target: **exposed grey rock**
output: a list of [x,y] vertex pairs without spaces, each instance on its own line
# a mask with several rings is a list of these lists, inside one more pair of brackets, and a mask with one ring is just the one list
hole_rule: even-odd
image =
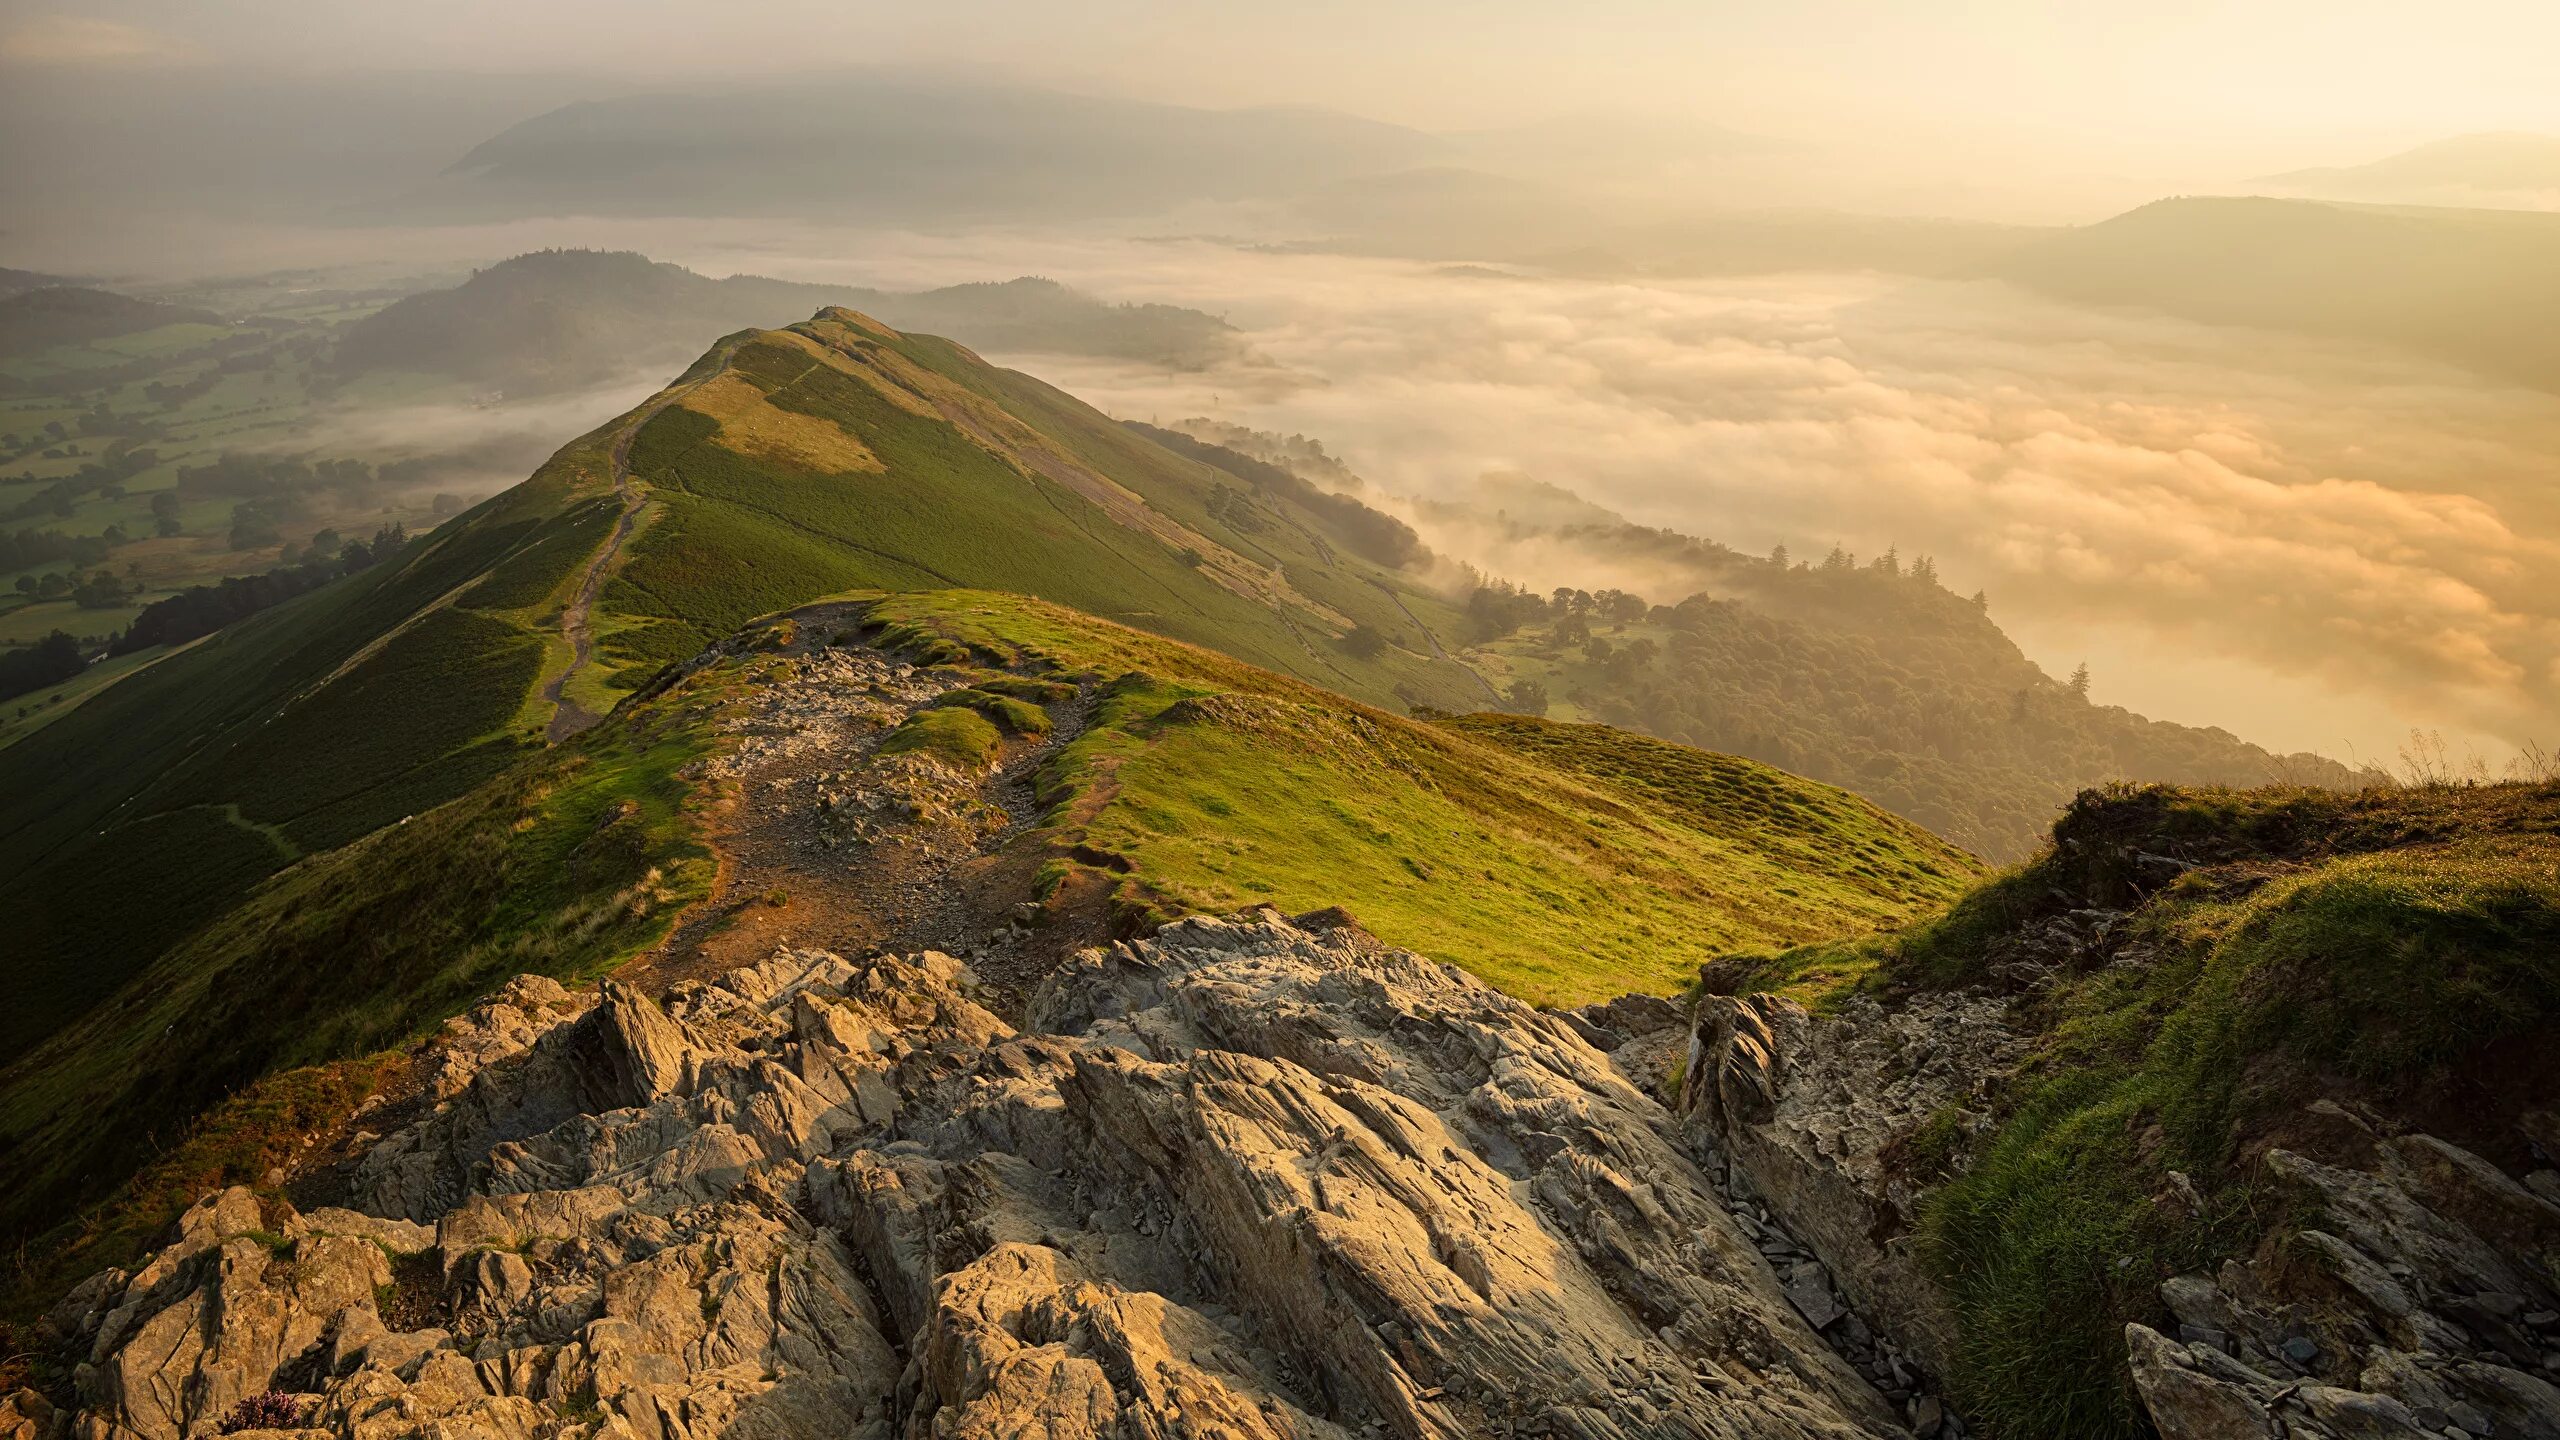
[[[76,1417],[26,1420],[97,1440],[203,1435],[242,1397],[276,1386],[311,1396],[310,1424],[339,1440],[778,1437],[1291,1436],[1851,1437],[1901,1434],[1895,1408],[1795,1312],[1833,1291],[1810,1257],[1788,1263],[1785,1286],[1674,1138],[1669,1117],[1567,1022],[1346,927],[1313,930],[1263,915],[1169,926],[1155,941],[1089,952],[1040,988],[1021,1033],[978,1004],[966,967],[934,952],[858,962],[797,951],[656,1002],[615,985],[587,1007],[544,996],[472,1023],[468,1071],[433,1114],[381,1141],[359,1166],[354,1209],[263,1217],[246,1191],[208,1198],[163,1252],[67,1297],[57,1320],[87,1347]],[[1872,1375],[1898,1374],[1855,1316],[1832,1315]]]
[[2211,1322],[2235,1341],[2236,1356],[2190,1337],[2183,1346],[2137,1324],[2127,1332],[2137,1388],[2164,1436],[2275,1435],[2303,1420],[2339,1437],[2490,1435],[2560,1440],[2560,1402],[2541,1348],[2519,1325],[2530,1310],[2553,1302],[2549,1259],[2560,1245],[2560,1213],[2472,1154],[2431,1136],[2382,1137],[2331,1104],[2322,1115],[2360,1127],[2364,1168],[2325,1163],[2280,1148],[2266,1154],[2264,1168],[2316,1213],[2318,1228],[2301,1228],[2214,1276],[2180,1276],[2162,1285],[2162,1300],[2190,1331]]
[[1706,1152],[1725,1163],[1825,1265],[1852,1309],[1896,1340],[1932,1372],[1944,1374],[1953,1342],[1954,1318],[1910,1249],[1927,1179],[1896,1163],[1896,1151],[1934,1124],[1965,1140],[1990,1106],[1986,1097],[2024,1048],[2002,1020],[2005,1001],[1973,995],[1922,996],[1891,1010],[1862,1000],[1820,1020],[1783,998],[1706,995],[1696,1015],[1681,1091],[1685,1129]]

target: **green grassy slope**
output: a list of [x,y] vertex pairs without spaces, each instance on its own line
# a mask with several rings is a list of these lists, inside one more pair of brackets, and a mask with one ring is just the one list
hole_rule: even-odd
[[500,771],[533,741],[515,720],[544,663],[539,616],[467,608],[465,591],[494,569],[543,553],[552,534],[579,525],[603,483],[602,454],[590,443],[565,449],[541,474],[376,567],[241,623],[103,690],[64,718],[1,752],[0,909],[12,917],[8,940],[14,1003],[0,1022],[0,1044],[19,1049],[74,1015],[236,900],[251,883],[304,854],[331,848],[441,802]]
[[[617,525],[611,456],[626,430],[634,484],[646,504],[591,613],[599,661],[567,677],[569,698],[600,714],[629,689],[756,615],[850,588],[982,585],[1029,591],[1246,658],[1379,703],[1458,707],[1482,692],[1461,667],[1434,659],[1417,623],[1454,624],[1454,612],[1408,577],[1361,559],[1328,540],[1328,521],[1278,494],[1235,495],[1234,477],[1162,450],[1052,388],[986,365],[962,348],[832,311],[789,332],[748,332],[694,365],[678,398],[574,441],[526,483],[452,522],[393,561],[258,616],[119,682],[0,754],[0,910],[14,917],[7,950],[15,1003],[0,1018],[0,1044],[21,1047],[62,1024],[228,907],[263,875],[459,795],[538,743],[550,713],[541,691],[569,665],[560,612]],[[1358,624],[1395,637],[1384,652],[1355,658],[1337,642]]]
[[1094,678],[1101,686],[1097,718],[1042,779],[1064,850],[1118,857],[1115,865],[1059,859],[1058,883],[1080,866],[1142,917],[1270,903],[1292,911],[1342,905],[1383,938],[1471,969],[1505,989],[1543,1003],[1572,1004],[1680,984],[1704,958],[1738,946],[1876,930],[1949,895],[1980,872],[1970,856],[1844,792],[1747,762],[1609,730],[1489,714],[1430,724],[1358,705],[1289,678],[1033,601],[961,591],[889,597],[873,613],[891,632]]
[[[1430,642],[1405,609],[1438,630],[1457,622],[1446,602],[1405,574],[1361,559],[1331,537],[1327,519],[1274,494],[1237,497],[1234,477],[1161,449],[1048,385],[986,364],[949,341],[904,335],[832,310],[809,324],[752,338],[738,348],[727,375],[761,393],[768,410],[687,400],[649,421],[632,448],[632,470],[651,490],[653,516],[604,598],[606,651],[627,686],[755,615],[844,589],[984,586],[1028,593],[1203,645],[1373,701],[1455,707],[1483,694],[1462,668],[1430,658]],[[753,438],[778,415],[812,419],[858,441],[874,469],[806,447],[796,457]],[[1358,623],[1386,630],[1396,644],[1382,655],[1357,659],[1335,643]],[[1096,482],[1126,503],[1095,503]]]
[[[1374,709],[1235,659],[1026,597],[945,589],[869,600],[863,633],[937,669],[949,691],[888,741],[980,766],[1001,737],[1048,734],[1053,706],[1082,686],[1096,698],[1090,723],[1033,777],[1046,814],[1025,837],[1049,898],[1102,895],[1114,927],[1201,908],[1345,906],[1381,937],[1465,966],[1514,993],[1560,1004],[1675,986],[1706,957],[1738,945],[1779,946],[1870,931],[1947,899],[1980,871],[1971,858],[1841,792],[1742,762],[1590,727],[1486,716],[1436,725]],[[532,752],[453,801],[277,873],[0,1071],[0,1156],[18,1183],[0,1202],[0,1234],[24,1235],[77,1213],[38,1248],[24,1299],[115,1258],[205,1183],[262,1177],[274,1150],[252,1118],[275,1110],[309,1124],[311,1093],[361,1099],[342,1068],[417,1037],[512,975],[532,969],[576,982],[608,969],[662,937],[681,907],[708,894],[715,858],[695,816],[720,785],[689,763],[731,742],[724,719],[784,657],[741,643],[560,746]],[[146,1166],[152,1178],[118,1195],[112,1186]]]
[[[1961,1325],[1957,1380],[1966,1412],[2018,1436],[2137,1436],[2148,1432],[2126,1382],[2122,1334],[2127,1320],[2164,1325],[2158,1282],[2254,1247],[2283,1202],[2265,1191],[2252,1162],[2314,1099],[2329,1098],[2453,1140],[2504,1165],[2526,1164],[2516,1117],[2560,1103],[2560,883],[2560,785],[2362,791],[2122,789],[2084,794],[2054,829],[2055,847],[1974,890],[1942,915],[1890,938],[1804,948],[1768,961],[1756,983],[1812,1000],[2004,983],[1993,966],[2033,947],[2041,929],[2092,907],[2128,912],[2103,941],[2011,1012],[2037,1041],[2030,1060],[2006,1082],[1988,1135],[1914,1184],[1938,1184],[1924,1212],[1923,1249],[1948,1291]],[[2189,1177],[2201,1205],[2159,1205],[2173,1171]]]
[[[0,1235],[49,1235],[21,1257],[11,1307],[37,1304],[85,1272],[121,1258],[209,1184],[262,1182],[282,1137],[343,1115],[381,1076],[350,1088],[339,1068],[414,1039],[513,976],[533,970],[576,982],[602,972],[661,936],[683,906],[707,893],[714,867],[687,813],[694,790],[677,772],[713,746],[709,717],[727,697],[718,675],[633,717],[615,717],[564,746],[536,752],[457,799],[269,877],[224,914],[159,955],[107,998],[0,1067],[0,1156],[15,1178],[0,1206]],[[337,1097],[317,1109],[306,1094],[316,1087]]]

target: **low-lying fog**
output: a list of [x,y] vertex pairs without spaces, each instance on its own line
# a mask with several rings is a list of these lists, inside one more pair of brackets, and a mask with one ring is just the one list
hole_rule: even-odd
[[[1222,313],[1245,329],[1251,357],[1209,374],[1150,373],[1063,356],[1001,356],[1125,417],[1205,415],[1319,438],[1381,487],[1459,499],[1485,471],[1516,471],[1565,486],[1639,521],[1710,536],[1748,550],[1932,553],[1951,588],[1988,590],[1995,619],[2056,675],[2087,658],[2099,699],[2189,723],[2221,724],[2265,744],[2389,762],[2416,725],[2498,760],[2549,723],[2560,672],[2560,401],[2394,352],[2053,304],[1996,284],[1819,275],[1649,283],[1503,278],[1448,267],[1242,252],[1204,244],[1090,245],[874,240],[839,257],[762,253],[752,263],[825,277],[927,284],[1030,267],[1116,298],[1183,302]],[[1467,556],[1531,584],[1605,584],[1604,559],[1547,552]]]
[[[1643,282],[1500,275],[1483,268],[1281,253],[1211,243],[986,233],[928,238],[754,222],[562,222],[364,235],[372,254],[420,261],[562,243],[634,248],[705,271],[907,288],[1041,273],[1113,300],[1181,303],[1222,315],[1245,331],[1240,358],[1211,372],[1173,373],[1060,355],[997,355],[1123,417],[1169,420],[1198,414],[1318,438],[1382,489],[1461,500],[1487,471],[1517,472],[1570,488],[1633,519],[1764,551],[1932,554],[1951,589],[1988,591],[1993,617],[2053,674],[2088,660],[2099,699],[2184,723],[2220,724],[2264,745],[2388,763],[2416,725],[2500,764],[2519,742],[2549,737],[2560,667],[2560,400],[2391,351],[2068,306],[1995,284],[1824,274]],[[1490,552],[1481,537],[1441,533],[1437,543],[1493,571],[1539,586],[1621,584],[1669,601],[1646,576],[1612,574],[1605,557],[1543,549]],[[632,382],[544,406],[555,444],[614,413],[651,387]],[[526,433],[513,406],[499,412],[368,419]],[[310,235],[310,261],[344,236]]]

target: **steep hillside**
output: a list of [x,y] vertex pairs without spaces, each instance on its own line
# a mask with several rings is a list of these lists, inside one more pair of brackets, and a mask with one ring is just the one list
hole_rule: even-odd
[[1686,1091],[1693,1122],[1809,1240],[1859,1303],[1952,1374],[1956,1401],[2009,1437],[2272,1433],[2298,1415],[2339,1434],[2425,1435],[2427,1414],[2467,1416],[2465,1434],[2530,1434],[2560,1418],[2551,1335],[2560,1329],[2560,1066],[2560,787],[2508,785],[2356,793],[2126,788],[2081,796],[2036,861],[1985,883],[1941,916],[1885,939],[1726,959],[1708,967]]
[[[1568,1004],[1675,986],[1710,954],[1865,932],[1949,897],[1979,870],[1969,857],[1847,795],[1750,764],[1600,730],[1498,716],[1440,726],[1400,717],[1213,653],[1021,597],[951,590],[823,603],[763,621],[660,677],[631,706],[436,809],[284,870],[0,1071],[0,1147],[21,1181],[0,1212],[11,1234],[46,1229],[154,1158],[150,1136],[190,1136],[131,1189],[55,1231],[26,1294],[124,1253],[205,1183],[260,1177],[370,1089],[429,1083],[378,1051],[410,1042],[520,970],[580,983],[612,969],[647,990],[762,960],[779,943],[817,941],[848,952],[933,948],[972,956],[987,1003],[1010,1012],[1075,950],[1200,910],[1346,908],[1380,938],[1470,970],[1516,996]],[[292,1132],[254,1118],[299,1106]]]
[[1652,607],[1616,591],[1535,596],[1486,589],[1472,603],[1460,657],[1510,694],[1515,706],[1593,720],[1752,758],[1853,790],[1990,858],[2021,859],[2040,845],[2054,817],[2079,789],[2125,779],[2191,784],[2297,783],[2356,787],[2377,778],[2313,754],[2277,755],[2223,731],[2151,720],[2120,707],[2096,705],[2028,660],[1977,603],[1946,591],[1925,564],[1907,567],[1894,557],[1859,565],[1843,554],[1815,563],[1745,556],[1713,543],[1632,526],[1566,525],[1537,528],[1563,545],[1604,555],[1660,593],[1690,598]]
[[1233,340],[1230,329],[1209,315],[1168,305],[1112,306],[1051,282],[1029,278],[908,294],[735,275],[716,280],[633,253],[567,250],[525,254],[479,271],[457,288],[408,296],[352,325],[338,342],[333,361],[342,373],[420,370],[527,394],[589,383],[651,367],[677,368],[718,337],[745,328],[780,327],[827,305],[853,306],[891,325],[943,334],[981,348],[1087,353],[1173,365],[1197,365],[1226,352]]
[[[803,327],[733,336],[668,392],[562,451],[530,481],[446,525],[390,562],[254,617],[111,687],[0,755],[0,789],[23,799],[0,818],[0,898],[16,921],[18,1003],[0,1023],[0,1039],[16,1045],[78,1013],[276,869],[452,798],[534,746],[592,722],[628,691],[757,615],[847,588],[987,585],[1028,592],[1204,645],[1381,704],[1474,708],[1485,692],[1464,668],[1433,656],[1430,629],[1455,623],[1455,612],[1401,572],[1362,559],[1329,517],[1153,445],[1037,380],[991,368],[964,349],[834,310]],[[1386,643],[1346,646],[1361,628]]]
[[1995,262],[1989,273],[2069,300],[2142,306],[2210,323],[2258,326],[2395,344],[2511,381],[2547,389],[2560,387],[2560,339],[2545,321],[2560,303],[2560,215],[2486,210],[2387,208],[2259,198],[2186,198],[2160,201],[2097,225],[2061,234]]

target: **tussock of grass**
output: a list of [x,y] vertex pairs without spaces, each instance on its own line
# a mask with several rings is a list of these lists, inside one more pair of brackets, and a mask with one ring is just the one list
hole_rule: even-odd
[[998,728],[974,710],[966,708],[929,708],[916,712],[880,743],[877,753],[885,757],[911,753],[930,755],[963,772],[982,772],[991,766],[1003,742]]
[[960,707],[975,711],[1008,734],[1033,737],[1044,736],[1052,731],[1052,723],[1042,706],[1005,694],[994,692],[992,688],[972,686],[949,692],[932,702],[938,708]]

